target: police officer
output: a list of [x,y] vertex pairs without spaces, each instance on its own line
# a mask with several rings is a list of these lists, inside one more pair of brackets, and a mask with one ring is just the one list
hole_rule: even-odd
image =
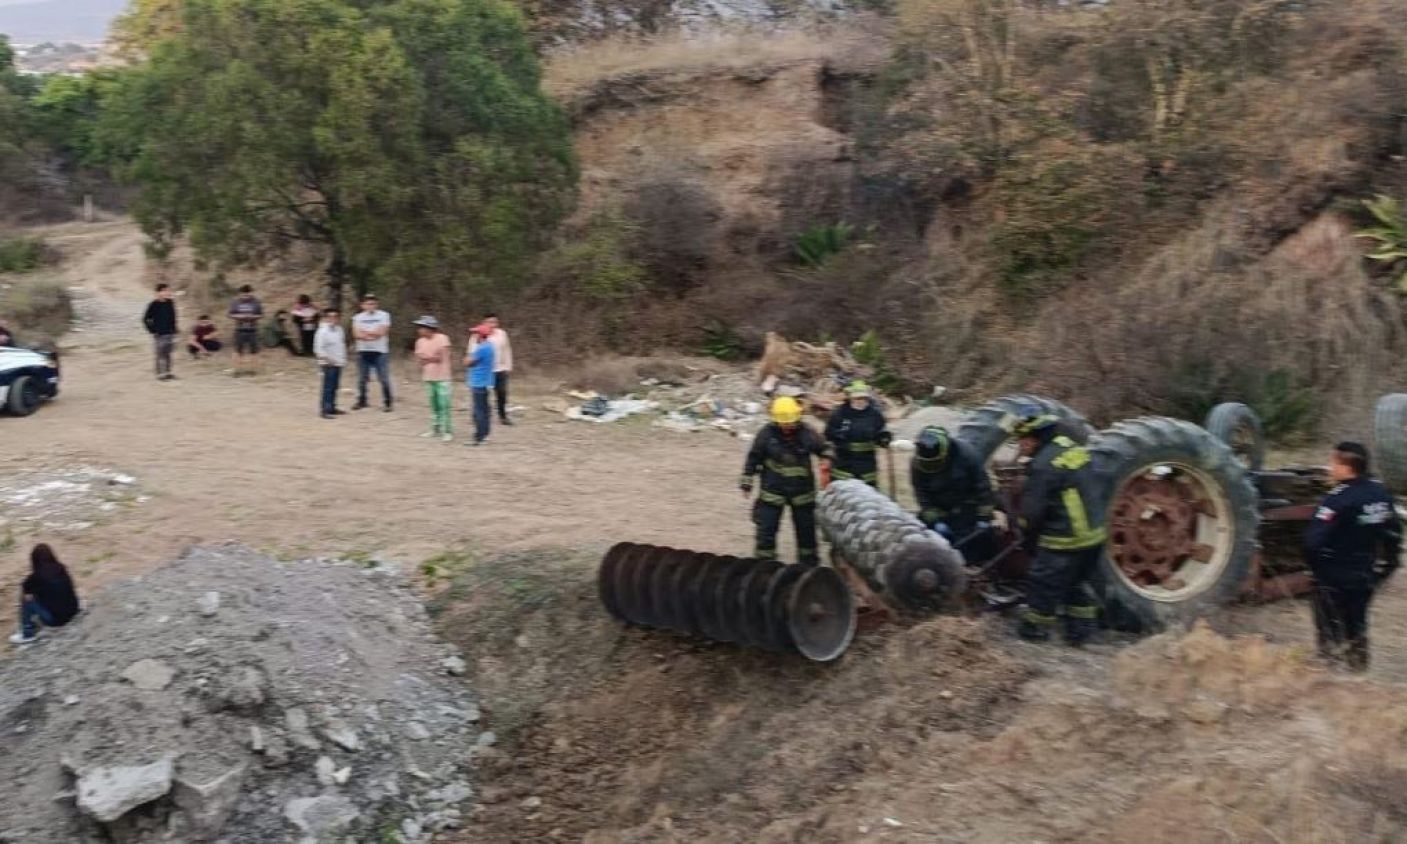
[[1022,456],[1031,457],[1022,497],[1021,523],[1027,541],[1036,552],[1028,577],[1026,604],[1017,632],[1023,639],[1046,641],[1063,607],[1066,642],[1074,647],[1084,644],[1097,627],[1098,605],[1086,582],[1098,564],[1107,537],[1103,510],[1090,467],[1090,452],[1059,431],[1057,418],[1033,408],[1014,427]]
[[936,425],[923,428],[915,441],[916,451],[910,467],[911,484],[919,506],[919,519],[927,526],[955,545],[969,562],[987,561],[995,554],[994,541],[990,529],[994,511],[994,497],[990,479],[983,461],[969,446],[950,437],[946,429]]
[[1315,581],[1313,608],[1320,656],[1345,663],[1353,671],[1366,671],[1369,661],[1367,611],[1375,588],[1387,579],[1400,565],[1401,528],[1393,498],[1382,483],[1368,475],[1369,461],[1367,449],[1359,443],[1347,441],[1339,443],[1330,455],[1329,473],[1338,484],[1322,501],[1306,534],[1307,560]]
[[873,402],[871,390],[865,382],[856,380],[846,387],[847,402],[832,413],[826,427],[825,438],[833,445],[835,456],[832,468],[832,477],[837,480],[858,479],[872,486],[878,486],[877,448],[888,448],[892,439],[883,414]]
[[740,485],[745,498],[750,497],[754,476],[761,474],[761,489],[754,506],[753,517],[756,528],[755,558],[773,560],[777,558],[776,538],[785,509],[791,507],[800,564],[813,565],[819,563],[815,514],[817,491],[811,462],[813,456],[824,458],[827,452],[826,444],[817,434],[801,422],[803,413],[800,403],[794,398],[780,397],[771,404],[772,421],[759,432],[747,456]]

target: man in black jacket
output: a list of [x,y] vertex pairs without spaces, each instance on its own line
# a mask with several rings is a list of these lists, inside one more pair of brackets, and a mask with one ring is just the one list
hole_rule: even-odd
[[143,317],[143,322],[147,330],[153,337],[155,347],[156,373],[158,380],[169,381],[175,378],[171,371],[171,357],[178,331],[176,310],[169,285],[163,283],[156,286],[156,298],[148,305]]
[[1060,432],[1057,419],[1034,409],[1014,427],[1022,455],[1031,457],[1021,501],[1021,526],[1035,555],[1028,576],[1026,604],[1018,632],[1023,639],[1045,641],[1058,619],[1058,611],[1064,608],[1066,644],[1081,646],[1097,628],[1098,606],[1085,582],[1097,568],[1107,536],[1100,496],[1090,468],[1091,456],[1088,450]]
[[834,448],[835,458],[832,468],[832,477],[837,480],[859,479],[875,488],[878,484],[878,470],[877,449],[889,447],[892,436],[886,428],[886,420],[879,408],[875,406],[869,386],[864,381],[854,381],[846,389],[847,402],[832,412],[826,427],[825,436]]
[[825,442],[802,422],[803,411],[799,401],[790,397],[780,397],[771,406],[772,421],[759,432],[747,456],[740,484],[744,496],[750,498],[754,476],[761,474],[761,490],[754,505],[753,518],[756,528],[755,558],[771,561],[777,559],[776,538],[785,509],[791,507],[799,561],[803,565],[819,564],[815,512],[817,492],[812,466],[812,457],[825,458],[827,450]]
[[983,460],[965,444],[952,438],[941,426],[927,426],[920,432],[915,442],[916,450],[911,463],[911,482],[918,504],[920,521],[955,545],[968,561],[974,563],[988,560],[995,552],[990,528],[994,511],[994,497],[990,479]]
[[1402,535],[1394,500],[1382,483],[1368,475],[1369,461],[1367,449],[1357,442],[1340,442],[1330,456],[1329,469],[1331,477],[1340,484],[1323,499],[1306,534],[1306,552],[1315,583],[1313,607],[1320,655],[1330,661],[1341,661],[1354,671],[1366,671],[1369,661],[1368,638],[1368,608],[1375,589],[1399,567]]

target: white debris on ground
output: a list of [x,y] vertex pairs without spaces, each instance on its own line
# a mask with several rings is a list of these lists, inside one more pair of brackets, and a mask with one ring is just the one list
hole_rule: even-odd
[[220,841],[224,844],[368,841],[420,844],[461,823],[461,804],[472,796],[469,762],[484,737],[475,725],[482,715],[460,679],[464,664],[453,648],[434,639],[424,607],[389,568],[323,561],[280,562],[238,545],[194,549],[168,566],[85,598],[86,611],[67,627],[48,631],[0,667],[0,844],[74,844]]
[[653,401],[630,398],[611,400],[601,397],[589,400],[581,405],[569,408],[565,413],[566,418],[573,421],[584,421],[600,423],[609,423],[619,421],[630,416],[654,411],[659,408],[659,404]]
[[[873,379],[873,368],[859,364],[847,350],[832,343],[819,345],[789,342],[776,335],[769,335],[766,353],[756,366],[729,372],[695,370],[673,381],[655,377],[641,378],[638,389],[616,398],[591,392],[568,392],[565,397],[574,403],[555,408],[570,420],[613,422],[635,414],[656,413],[652,426],[664,430],[687,433],[719,430],[741,438],[750,438],[768,422],[768,404],[777,396],[801,396],[812,412],[823,416],[844,400],[844,388],[853,381]],[[907,418],[918,407],[907,399],[887,396],[875,391],[875,399],[891,421]],[[932,391],[934,399],[942,395],[941,388]]]
[[135,476],[107,468],[80,465],[63,467],[26,469],[0,475],[0,536],[43,531],[47,533],[70,534],[84,531],[110,514],[146,502],[149,497],[141,493]]

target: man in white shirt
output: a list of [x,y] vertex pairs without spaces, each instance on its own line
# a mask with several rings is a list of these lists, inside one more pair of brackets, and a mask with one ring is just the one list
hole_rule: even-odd
[[340,322],[340,313],[335,309],[329,308],[324,310],[322,320],[314,336],[313,349],[322,371],[321,418],[332,418],[345,412],[336,408],[336,399],[342,371],[347,361],[346,337]]
[[371,373],[375,373],[381,385],[385,412],[390,412],[394,405],[389,370],[389,333],[392,325],[391,314],[379,309],[379,301],[375,295],[367,294],[361,299],[361,310],[352,319],[352,330],[358,361],[358,400],[352,409],[359,410],[368,407],[368,384]]

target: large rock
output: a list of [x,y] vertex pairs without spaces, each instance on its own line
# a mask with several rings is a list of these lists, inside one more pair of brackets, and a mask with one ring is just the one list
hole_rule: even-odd
[[143,659],[133,663],[122,673],[122,677],[138,689],[145,691],[157,691],[164,690],[174,679],[176,671],[165,663],[152,659]]
[[330,840],[360,817],[358,811],[348,799],[339,795],[323,795],[318,797],[293,799],[285,805],[285,817],[300,830],[316,841]]
[[77,804],[79,809],[96,820],[106,823],[114,821],[133,809],[165,795],[171,790],[174,770],[172,757],[167,755],[154,762],[146,765],[94,767],[78,771],[77,790]]
[[183,772],[175,777],[173,798],[177,806],[185,812],[192,834],[204,838],[213,838],[219,833],[238,801],[248,768],[247,764],[241,763],[215,774],[202,776]]

